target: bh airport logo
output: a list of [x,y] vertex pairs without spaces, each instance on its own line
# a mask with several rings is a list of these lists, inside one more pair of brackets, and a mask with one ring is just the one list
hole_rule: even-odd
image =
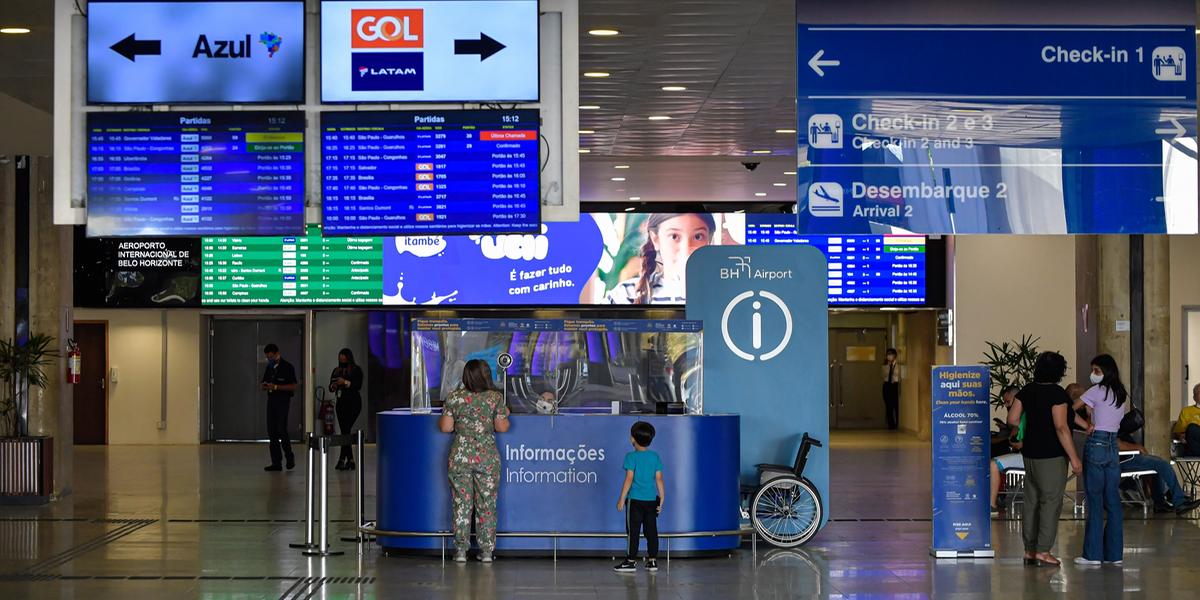
[[[722,313],[721,330],[724,343],[733,354],[746,361],[769,361],[782,353],[790,341],[793,331],[791,312],[786,303],[774,293],[763,290],[750,290],[741,292],[728,302]],[[735,266],[720,269],[720,278],[724,280],[737,279],[765,279],[769,280],[788,279],[792,277],[792,270],[768,270],[752,268],[750,256],[732,257]],[[745,312],[749,312],[749,348],[734,340],[735,337],[744,342],[745,332],[735,336],[731,328],[731,318],[737,316],[737,322],[745,322]],[[783,329],[773,325],[766,328],[768,339],[764,339],[764,310],[772,322],[782,320]]]

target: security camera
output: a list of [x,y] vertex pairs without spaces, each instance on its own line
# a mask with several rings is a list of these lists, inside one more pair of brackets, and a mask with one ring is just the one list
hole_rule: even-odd
[[742,166],[749,171],[754,171],[759,166],[760,162],[741,162]]

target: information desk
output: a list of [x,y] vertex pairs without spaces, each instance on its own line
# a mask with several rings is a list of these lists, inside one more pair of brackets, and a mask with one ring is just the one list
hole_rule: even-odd
[[[615,510],[624,476],[622,465],[625,454],[633,449],[629,440],[630,426],[639,419],[652,423],[658,433],[651,447],[663,461],[666,500],[657,525],[661,535],[737,531],[739,527],[739,417],[735,415],[676,416],[658,415],[513,415],[510,431],[496,436],[502,464],[498,511],[498,550],[542,552],[615,554],[625,547],[624,537],[570,537],[566,534],[624,533],[624,513]],[[396,410],[378,414],[378,447],[377,528],[382,531],[436,534],[451,531],[451,504],[447,474],[447,459],[453,435],[438,431],[436,414],[419,414]],[[739,534],[671,538],[669,551],[685,555],[730,550],[740,545]],[[438,536],[379,537],[378,542],[388,550],[441,550],[443,541]],[[556,541],[554,537],[504,537],[504,532],[562,534]],[[666,553],[667,540],[660,540],[660,553]]]

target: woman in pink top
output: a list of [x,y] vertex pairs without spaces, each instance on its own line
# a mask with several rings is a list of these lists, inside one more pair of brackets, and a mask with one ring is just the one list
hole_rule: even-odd
[[1103,353],[1092,360],[1090,380],[1094,385],[1083,394],[1081,399],[1087,410],[1090,421],[1094,427],[1085,444],[1084,465],[1086,504],[1086,517],[1083,555],[1074,559],[1077,565],[1121,564],[1123,549],[1122,508],[1119,491],[1120,471],[1117,434],[1124,413],[1128,393],[1120,378],[1118,368],[1112,356]]

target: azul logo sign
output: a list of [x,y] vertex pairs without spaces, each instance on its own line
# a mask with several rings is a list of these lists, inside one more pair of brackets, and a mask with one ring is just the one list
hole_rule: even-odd
[[423,73],[423,53],[405,52],[399,53],[352,53],[351,89],[355,91],[377,91],[418,90],[423,89],[424,80]]
[[[721,331],[724,342],[732,353],[746,361],[768,361],[779,355],[787,346],[792,336],[793,324],[789,307],[776,294],[763,290],[756,291],[745,291],[735,296],[726,306],[723,312],[721,322]],[[751,351],[747,351],[734,341],[730,328],[730,319],[735,310],[752,298],[755,298],[748,304],[753,311],[750,316]],[[762,313],[765,305],[759,298],[769,301],[772,307],[781,313],[784,323],[782,334],[777,342],[768,350],[764,352]],[[772,333],[778,332],[777,328],[771,328]]]
[[353,9],[351,13],[351,48],[423,48],[423,9]]

